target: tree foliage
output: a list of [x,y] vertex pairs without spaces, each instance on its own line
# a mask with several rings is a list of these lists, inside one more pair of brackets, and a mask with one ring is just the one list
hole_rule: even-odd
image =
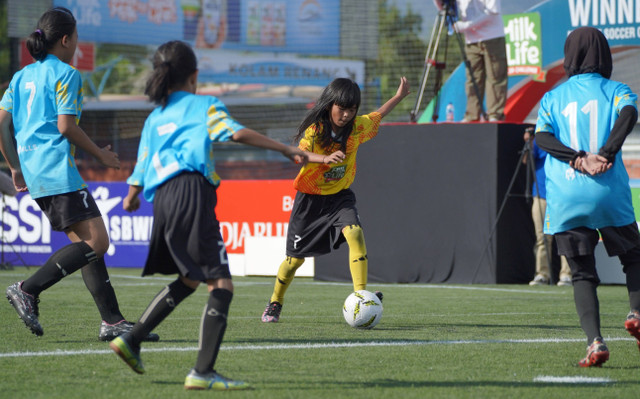
[[[379,51],[377,60],[367,64],[367,72],[369,88],[366,102],[378,106],[394,95],[401,76],[406,76],[411,86],[412,94],[396,107],[389,119],[395,120],[409,120],[410,111],[414,108],[425,68],[425,59],[429,42],[425,43],[420,37],[422,30],[422,16],[416,13],[409,6],[404,16],[395,4],[389,4],[388,0],[379,0]],[[443,82],[462,60],[461,51],[455,37],[448,37],[445,31],[438,45],[438,59],[446,62],[442,78]],[[434,86],[436,75],[434,68],[431,68],[424,91],[424,96],[422,101],[423,107],[434,97]],[[444,59],[445,49],[447,57]]]

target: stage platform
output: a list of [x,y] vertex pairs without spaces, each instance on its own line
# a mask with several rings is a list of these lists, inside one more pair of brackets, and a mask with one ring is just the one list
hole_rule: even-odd
[[[525,125],[504,123],[442,123],[438,124],[393,124],[381,126],[378,136],[359,148],[356,180],[352,186],[357,198],[357,205],[364,231],[368,253],[370,282],[408,283],[526,283],[532,279],[535,267],[533,254],[534,234],[529,205],[525,199],[526,169],[523,165],[515,174],[520,159]],[[332,254],[316,257],[315,279],[331,281],[351,281],[348,263],[348,248],[346,244]],[[504,200],[504,208],[499,219],[497,214]],[[508,193],[508,187],[513,178],[514,184]]]

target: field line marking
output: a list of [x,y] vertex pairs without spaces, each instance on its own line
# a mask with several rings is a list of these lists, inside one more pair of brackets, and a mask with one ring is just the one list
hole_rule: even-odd
[[[491,340],[443,340],[425,341],[421,340],[415,341],[408,340],[398,341],[341,342],[319,343],[286,344],[264,345],[223,345],[220,350],[258,350],[309,349],[326,349],[360,347],[387,347],[410,346],[442,345],[479,344],[542,343],[566,343],[583,342],[585,338],[533,338],[535,339]],[[101,355],[114,353],[109,349],[99,350],[64,350],[33,352],[29,351],[21,352],[0,353],[0,358],[34,357],[84,355]],[[142,348],[142,352],[149,353],[178,352],[197,351],[198,347],[169,347],[151,348]],[[626,338],[617,337],[604,339],[608,341],[619,341],[636,340],[632,337]]]
[[[470,286],[427,284],[412,283],[406,284],[386,284],[369,284],[378,287],[392,286],[395,288],[423,288],[446,289],[471,290],[516,293],[545,294],[567,294],[572,293],[572,290],[567,290],[559,289],[551,291],[547,290],[530,289],[508,288],[486,287],[468,285]],[[176,278],[145,276],[147,277],[124,275],[116,274],[112,274],[112,277],[127,279],[141,279],[167,281],[172,281]],[[320,285],[343,286],[352,286],[352,283],[335,282],[307,281],[300,281],[296,285]],[[234,281],[234,285],[240,286],[249,285],[270,285],[274,283],[270,282],[256,282]]]
[[608,378],[589,377],[581,376],[539,376],[533,379],[534,382],[556,383],[565,384],[604,384],[616,382],[615,380]]

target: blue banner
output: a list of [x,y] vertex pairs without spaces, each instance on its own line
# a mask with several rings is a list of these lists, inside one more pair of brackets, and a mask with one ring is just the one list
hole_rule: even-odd
[[[49,221],[28,193],[19,193],[15,196],[3,196],[0,204],[2,208],[0,212],[0,236],[2,240],[2,261],[14,265],[41,265],[57,250],[71,242],[64,233],[52,231]],[[147,256],[149,240],[153,221],[151,204],[141,200],[141,208],[132,214],[122,210],[122,201],[128,191],[128,185],[123,182],[90,182],[89,188],[102,214],[112,243],[105,257],[106,266],[125,267],[143,267]]]
[[346,77],[353,80],[363,87],[365,83],[365,65],[363,61],[338,59],[296,57],[288,55],[280,55],[276,57],[266,54],[245,54],[237,52],[213,50],[196,49],[199,69],[198,80],[205,82],[234,82],[243,84],[247,83],[326,86],[334,79],[340,77]]
[[86,42],[117,43],[137,45],[158,45],[170,40],[184,40],[199,48],[221,48],[225,49],[270,52],[285,52],[324,55],[340,55],[340,0],[281,0],[277,1],[251,0],[112,0],[108,1],[88,0],[54,0],[54,5],[70,8],[77,20],[79,40]]

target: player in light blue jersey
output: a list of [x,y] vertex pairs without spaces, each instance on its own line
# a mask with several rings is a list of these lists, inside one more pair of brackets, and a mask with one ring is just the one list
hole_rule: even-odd
[[536,140],[539,146],[550,154],[545,163],[547,198],[545,233],[555,235],[559,254],[566,256],[571,268],[575,302],[582,329],[586,333],[588,343],[587,356],[578,363],[583,367],[601,366],[610,356],[601,334],[597,287],[600,282],[596,269],[594,251],[600,236],[609,256],[618,256],[623,266],[629,295],[630,311],[624,326],[637,340],[640,349],[640,236],[633,211],[629,181],[620,150],[625,139],[635,125],[638,115],[635,95],[627,85],[609,79],[612,72],[612,56],[607,40],[598,29],[583,26],[573,31],[566,39],[564,67],[568,77],[567,81],[544,95],[539,108],[536,130]]
[[198,71],[196,57],[189,45],[180,41],[171,41],[160,46],[153,57],[153,72],[147,83],[145,92],[153,102],[159,105],[148,117],[142,130],[137,163],[129,180],[130,190],[122,205],[126,211],[135,211],[140,205],[139,193],[143,192],[145,198],[153,203],[154,220],[148,255],[143,274],[179,274],[178,278],[157,294],[131,331],[113,340],[109,345],[136,373],[144,373],[144,367],[140,358],[140,344],[143,338],[169,315],[177,305],[194,292],[201,282],[205,282],[210,293],[202,316],[199,349],[195,365],[185,379],[185,389],[247,389],[248,384],[226,378],[215,371],[214,366],[227,324],[227,316],[233,293],[233,289],[226,251],[215,212],[217,200],[216,189],[219,183],[214,167],[213,142],[234,141],[278,151],[298,163],[306,163],[307,157],[302,151],[270,139],[241,125],[229,115],[224,104],[215,97],[196,95]]
[[[11,169],[14,185],[19,192],[28,191],[49,219],[54,230],[65,232],[73,243],[56,251],[36,273],[24,281],[13,284],[6,290],[7,297],[29,329],[36,335],[43,335],[43,330],[38,319],[38,294],[80,268],[85,283],[94,299],[102,318],[99,336],[100,340],[110,340],[133,326],[121,314],[115,293],[109,281],[109,277],[103,257],[109,246],[109,238],[99,210],[77,169],[74,158],[76,146],[93,156],[104,166],[119,168],[119,157],[107,147],[99,148],[78,125],[83,101],[81,75],[69,64],[75,52],[78,38],[75,18],[67,8],[57,7],[44,13],[38,22],[37,28],[27,39],[27,48],[36,61],[15,74],[0,103],[0,148]],[[157,340],[157,334],[149,338]],[[13,123],[14,134],[10,128]]]

